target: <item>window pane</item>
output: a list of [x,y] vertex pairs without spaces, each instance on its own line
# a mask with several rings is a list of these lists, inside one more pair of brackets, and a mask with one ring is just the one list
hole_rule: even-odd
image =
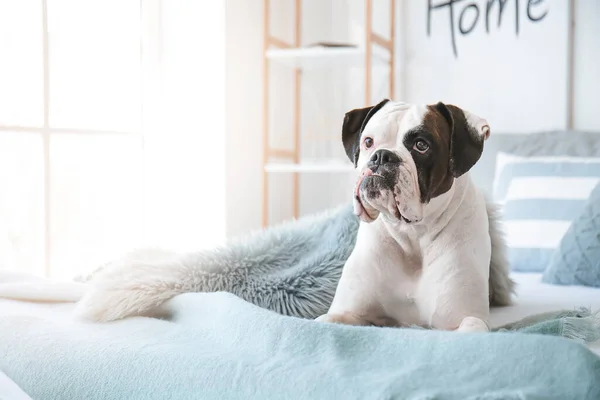
[[30,273],[44,274],[44,210],[43,155],[41,135],[35,134],[0,132],[0,269],[12,269]]
[[50,70],[50,125],[55,128],[69,128],[134,131],[139,130],[140,120],[140,0],[48,0],[49,48]]
[[141,137],[120,135],[109,136],[95,135],[56,134],[51,137],[51,275],[55,277],[69,277],[88,270],[98,264],[113,259],[134,248],[140,246],[142,237],[142,146]]
[[43,50],[41,0],[0,0],[0,124],[5,125],[30,126],[41,126],[43,122]]

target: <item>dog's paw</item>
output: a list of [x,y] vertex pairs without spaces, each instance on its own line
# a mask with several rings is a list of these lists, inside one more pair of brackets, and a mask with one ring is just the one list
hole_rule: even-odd
[[373,325],[367,321],[352,314],[348,313],[343,313],[341,314],[325,314],[320,316],[315,319],[315,321],[320,322],[325,322],[330,323],[363,326]]
[[333,322],[329,320],[331,319],[330,318],[329,314],[325,314],[320,316],[316,318],[315,317],[315,321],[320,322]]
[[489,328],[487,324],[482,320],[478,318],[474,317],[465,317],[462,321],[460,325],[457,329],[458,332],[489,332]]

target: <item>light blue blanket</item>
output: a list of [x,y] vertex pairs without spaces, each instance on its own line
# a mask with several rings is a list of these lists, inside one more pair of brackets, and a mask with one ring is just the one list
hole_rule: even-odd
[[133,318],[106,324],[83,323],[65,319],[13,315],[0,318],[0,368],[35,399],[89,400],[100,399],[429,399],[600,399],[600,359],[581,344],[560,337],[504,332],[477,334],[420,330],[333,325],[279,315],[249,304],[230,294],[182,294],[166,304],[173,316],[168,320]]

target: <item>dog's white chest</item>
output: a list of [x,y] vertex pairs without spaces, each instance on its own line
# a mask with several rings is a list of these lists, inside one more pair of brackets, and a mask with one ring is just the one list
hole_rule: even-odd
[[[403,325],[417,324],[421,325],[425,323],[420,317],[419,302],[419,291],[423,267],[423,261],[418,236],[415,232],[398,231],[389,226],[386,230],[393,240],[391,240],[385,256],[381,257],[378,263],[374,264],[375,273],[371,273],[369,278],[373,287],[386,288],[376,293],[384,313],[389,317],[395,320],[396,324]],[[390,253],[394,256],[389,257]]]
[[[421,325],[425,322],[420,319],[419,302],[418,303],[419,290],[419,285],[422,273],[422,260],[418,252],[409,251],[398,260],[398,264],[394,265],[380,265],[384,268],[388,268],[388,271],[381,271],[381,276],[386,276],[390,278],[384,284],[389,287],[387,291],[380,293],[380,300],[385,313],[396,320],[397,324],[406,325],[410,325],[414,324]],[[407,249],[413,249],[411,246]]]

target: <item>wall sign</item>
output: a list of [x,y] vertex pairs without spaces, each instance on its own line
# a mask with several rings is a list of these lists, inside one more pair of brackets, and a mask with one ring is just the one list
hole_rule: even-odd
[[483,2],[470,1],[466,3],[462,0],[450,0],[436,3],[432,0],[428,0],[427,19],[427,35],[431,37],[431,18],[433,13],[447,12],[449,17],[447,29],[450,31],[451,43],[454,55],[457,59],[458,55],[456,40],[457,30],[460,35],[464,36],[473,32],[477,25],[484,24],[486,33],[490,33],[490,21],[497,20],[496,28],[501,29],[503,19],[512,17],[515,21],[515,34],[519,36],[519,28],[521,23],[536,23],[544,19],[548,13],[548,8],[544,0],[529,0],[525,1],[515,0],[487,0]]

